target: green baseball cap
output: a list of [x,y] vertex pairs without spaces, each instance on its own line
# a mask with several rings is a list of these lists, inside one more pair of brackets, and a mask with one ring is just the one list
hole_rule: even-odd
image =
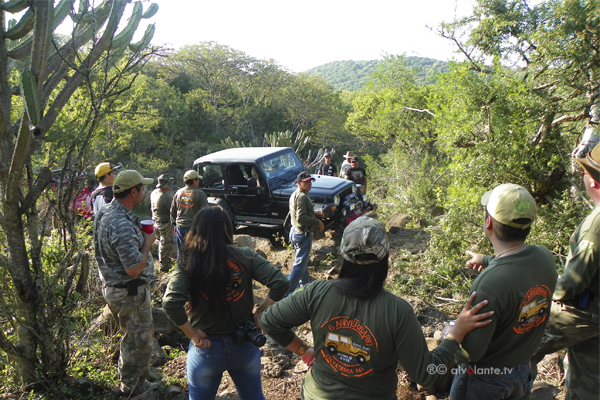
[[113,193],[120,193],[124,191],[132,188],[140,184],[147,185],[153,183],[154,180],[151,178],[144,178],[138,171],[134,170],[124,170],[119,173],[115,178],[113,185]]
[[[526,229],[531,226],[535,217],[537,208],[535,201],[531,194],[523,187],[519,185],[509,183],[498,186],[492,190],[485,193],[481,198],[481,204],[485,206],[490,216],[491,216],[499,222],[505,225],[520,229]],[[513,222],[518,219],[529,219],[530,222],[524,224]]]
[[387,239],[386,229],[382,223],[372,218],[363,216],[358,218],[350,223],[344,230],[340,248],[343,258],[350,262],[361,265],[374,264],[382,260],[388,255],[389,249],[389,245]]

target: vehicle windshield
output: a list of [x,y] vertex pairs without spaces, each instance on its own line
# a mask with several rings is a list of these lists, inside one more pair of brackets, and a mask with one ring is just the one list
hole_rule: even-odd
[[288,151],[288,152],[274,156],[262,161],[260,166],[271,184],[274,181],[293,178],[300,172],[304,170],[304,167],[296,155],[293,151]]

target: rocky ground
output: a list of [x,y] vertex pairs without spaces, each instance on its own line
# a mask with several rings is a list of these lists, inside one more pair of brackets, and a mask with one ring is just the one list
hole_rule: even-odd
[[[187,399],[187,388],[185,383],[186,369],[185,355],[165,363],[166,353],[175,348],[187,347],[187,341],[182,338],[160,310],[155,310],[155,324],[161,325],[155,330],[161,333],[156,344],[153,359],[153,374],[166,385],[161,390],[162,396],[154,392],[146,392],[137,399],[169,398],[174,399]],[[307,369],[298,357],[269,340],[266,345],[261,348],[262,354],[263,391],[267,400],[290,400],[300,399],[302,381]],[[272,238],[272,232],[243,228],[238,230],[235,241],[238,245],[252,248],[263,254],[287,275],[293,263],[293,251]],[[342,262],[338,254],[341,232],[329,231],[325,234],[317,234],[313,243],[313,249],[309,268],[313,279],[334,279]],[[426,250],[428,235],[422,229],[405,229],[406,218],[398,214],[388,222],[389,239],[391,243],[391,263],[407,251],[413,254],[418,254]],[[539,366],[539,374],[534,386],[533,400],[564,399],[564,389],[559,385],[564,374],[561,354],[548,355]],[[416,297],[406,296],[405,298],[412,306],[432,349],[437,343],[433,336],[442,329],[449,317],[430,304]],[[447,391],[440,387],[436,393],[415,385],[399,365],[398,372],[399,381],[397,395],[400,400],[417,399],[447,399]],[[225,374],[216,399],[225,400],[238,400],[236,389],[231,379]],[[312,343],[311,327],[307,324],[298,328],[297,333],[307,342]],[[254,288],[257,303],[263,299],[267,292],[266,288],[257,283]],[[168,277],[163,275],[155,287],[157,294],[164,290]]]

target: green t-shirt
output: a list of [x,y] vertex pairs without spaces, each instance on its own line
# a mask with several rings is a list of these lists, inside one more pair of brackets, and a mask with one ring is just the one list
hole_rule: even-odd
[[[251,315],[254,304],[253,288],[252,281],[256,280],[270,289],[268,296],[273,300],[280,300],[289,290],[289,281],[285,275],[268,261],[250,249],[228,246],[229,256],[227,264],[231,272],[231,280],[227,290],[227,297],[231,314],[227,310],[220,307],[210,307],[206,305],[192,312],[189,318],[191,325],[195,328],[203,330],[210,337],[219,337],[231,335],[236,327],[244,320],[248,320]],[[191,284],[184,270],[182,265],[178,265],[170,278],[167,289],[162,300],[163,309],[169,318],[178,326],[183,325],[189,319],[184,308],[189,299],[189,289]]]
[[553,293],[556,285],[557,275],[554,259],[550,251],[541,246],[530,245],[521,252],[496,259],[490,256],[486,257],[484,262],[487,267],[474,281],[470,292],[478,292],[473,305],[487,299],[490,303],[480,312],[494,311],[490,324],[470,332],[462,342],[462,347],[468,354],[468,360],[462,359],[457,360],[476,362],[490,366],[509,367],[528,363],[540,344],[548,318]]
[[173,198],[170,210],[171,222],[182,228],[189,228],[196,213],[203,208],[208,206],[207,198],[204,192],[196,188],[189,186],[187,186],[178,190]]
[[[564,272],[558,281],[555,293],[553,299],[561,301],[569,301],[574,299],[585,290],[589,291],[593,297],[587,308],[590,312],[599,313],[600,309],[600,295],[599,290],[600,278],[599,274],[600,260],[600,206],[596,206],[588,216],[579,226],[570,238],[570,252]],[[573,306],[577,306],[576,302],[571,302]]]
[[159,188],[153,190],[150,197],[151,203],[152,219],[156,222],[161,223],[170,222],[170,210],[172,198],[168,193],[164,192]]
[[319,219],[315,218],[314,206],[309,196],[298,188],[291,196],[289,202],[289,207],[291,220],[291,224],[296,228],[303,230],[319,224]]
[[302,395],[304,400],[317,399],[396,399],[398,361],[412,379],[425,386],[433,384],[441,375],[428,372],[428,365],[448,365],[452,360],[459,344],[451,339],[446,339],[433,352],[429,351],[419,323],[410,304],[384,290],[372,300],[359,300],[339,293],[331,281],[315,281],[285,299],[268,308],[260,317],[260,324],[264,331],[283,347],[289,345],[294,337],[292,327],[298,326],[310,320],[314,339],[315,361],[305,378]]

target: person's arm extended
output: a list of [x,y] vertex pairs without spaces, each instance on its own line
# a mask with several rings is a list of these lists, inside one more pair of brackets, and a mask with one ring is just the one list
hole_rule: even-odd
[[176,193],[173,198],[171,203],[170,210],[170,220],[172,225],[175,226],[176,226],[177,213],[177,205],[176,203],[177,193]]

